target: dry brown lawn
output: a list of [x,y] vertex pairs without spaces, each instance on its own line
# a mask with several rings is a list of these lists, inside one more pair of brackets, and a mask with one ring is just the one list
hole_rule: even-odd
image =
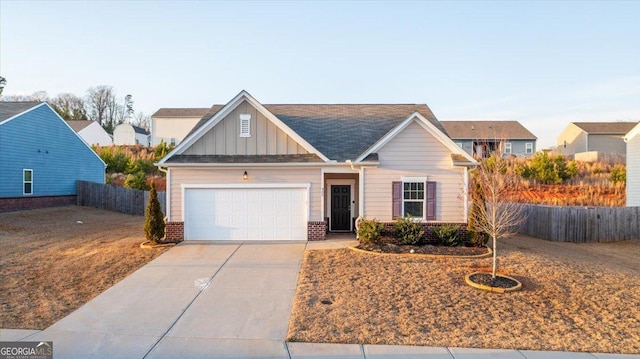
[[[464,275],[477,270],[490,270],[491,258],[477,259],[435,259],[400,256],[380,256],[343,249],[306,251],[299,279],[287,341],[409,345],[630,353],[640,353],[640,241],[582,244],[549,242],[522,236],[498,242],[499,272],[519,279],[523,284],[523,291],[504,294],[489,293],[465,285]],[[321,304],[328,300],[333,304]]]
[[143,218],[83,207],[70,206],[64,207],[5,213],[0,213],[0,328],[23,329],[44,329],[73,311],[166,250],[162,249],[144,250],[139,248],[139,244],[144,241]]

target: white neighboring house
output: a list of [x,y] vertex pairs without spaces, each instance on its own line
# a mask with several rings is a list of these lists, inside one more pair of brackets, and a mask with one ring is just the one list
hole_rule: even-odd
[[631,207],[640,206],[640,122],[634,128],[625,135],[624,139],[626,143],[626,151],[627,155],[626,160],[626,206]]
[[71,120],[66,122],[87,144],[92,145],[107,146],[113,144],[113,139],[104,129],[98,122],[89,120]]
[[201,118],[212,110],[211,108],[161,108],[151,116],[151,142],[154,147],[162,141],[168,144],[175,145],[179,144],[193,128],[197,124]]
[[145,146],[150,146],[150,137],[148,132],[144,129],[140,127],[128,124],[121,124],[115,127],[113,135],[113,143],[116,145],[135,145],[139,144]]

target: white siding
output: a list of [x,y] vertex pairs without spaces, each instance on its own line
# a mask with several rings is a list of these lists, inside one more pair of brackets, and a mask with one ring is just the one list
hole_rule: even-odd
[[[321,190],[321,168],[264,168],[260,169],[246,168],[172,168],[170,172],[170,201],[171,221],[182,221],[182,184],[216,184],[239,183],[247,184],[256,183],[310,183],[309,198],[309,221],[322,221],[321,208],[322,195]],[[242,180],[244,170],[248,171],[248,180]]]
[[627,142],[627,155],[626,159],[627,163],[626,174],[627,181],[626,185],[627,195],[626,205],[630,207],[635,206],[640,206],[640,134],[637,134]]
[[388,143],[378,152],[380,164],[378,168],[365,168],[364,181],[365,194],[364,203],[364,217],[387,221],[392,220],[392,181],[401,181],[403,177],[427,177],[427,181],[437,181],[436,216],[436,221],[459,222],[466,222],[464,204],[464,184],[465,168],[452,166],[451,151],[418,124],[414,122],[406,128]]
[[87,144],[92,145],[107,146],[113,144],[113,141],[111,137],[96,121],[78,132],[78,134]]
[[114,140],[114,145],[135,145],[135,131],[131,125],[127,124],[121,124],[116,126],[113,132]]

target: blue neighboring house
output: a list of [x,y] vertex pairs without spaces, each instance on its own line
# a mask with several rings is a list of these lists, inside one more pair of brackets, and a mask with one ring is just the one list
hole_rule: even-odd
[[0,212],[6,211],[72,204],[76,204],[76,180],[83,180],[104,183],[106,165],[92,149],[77,134],[46,102],[0,102]]

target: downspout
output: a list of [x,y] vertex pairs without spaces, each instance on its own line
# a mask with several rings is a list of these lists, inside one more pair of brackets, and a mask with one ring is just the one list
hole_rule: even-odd
[[168,167],[157,166],[160,171],[164,173],[165,173],[166,180],[165,199],[165,205],[167,213],[165,213],[164,221],[166,222],[170,222],[170,189],[170,177],[168,169]]
[[[358,200],[358,216],[355,222],[356,232],[358,227],[359,221],[363,218],[364,208],[364,166],[359,166],[361,167],[357,170],[359,173],[358,185],[359,183],[358,190],[359,197]],[[353,171],[357,171],[353,163],[352,160],[346,160],[346,163],[349,163]]]

